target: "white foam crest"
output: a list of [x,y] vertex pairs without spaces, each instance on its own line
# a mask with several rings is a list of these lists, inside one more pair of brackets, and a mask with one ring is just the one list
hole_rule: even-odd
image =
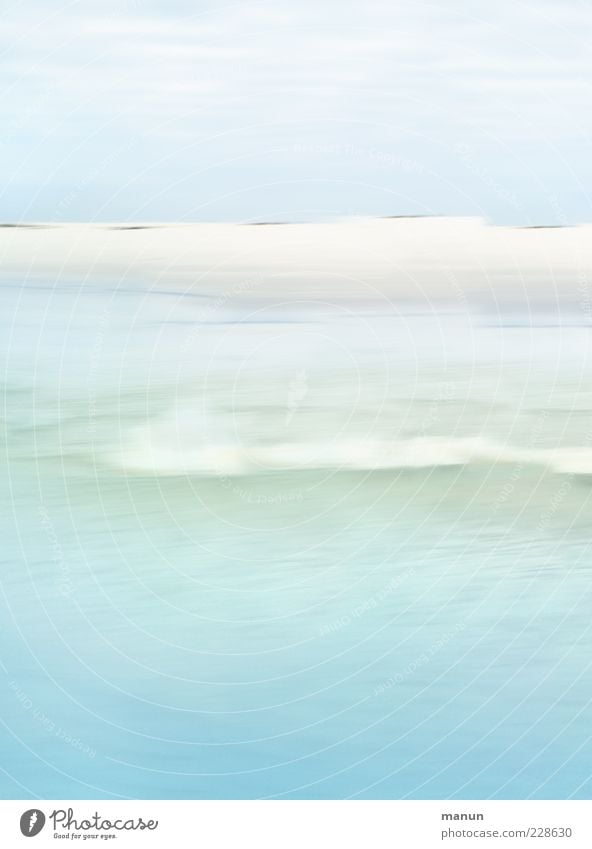
[[541,449],[508,445],[481,437],[421,437],[391,440],[338,438],[324,441],[269,441],[263,444],[247,444],[225,439],[223,434],[214,439],[192,429],[190,436],[177,427],[168,429],[166,419],[133,430],[121,449],[111,455],[110,460],[128,473],[167,475],[236,476],[278,471],[319,470],[325,469],[361,471],[432,468],[476,464],[507,464],[543,466],[554,472],[569,474],[592,474],[592,447],[568,447]]

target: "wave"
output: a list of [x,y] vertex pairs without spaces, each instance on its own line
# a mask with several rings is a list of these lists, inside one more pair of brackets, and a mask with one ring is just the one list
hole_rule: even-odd
[[282,471],[287,472],[318,470],[364,471],[418,469],[485,464],[508,464],[545,467],[552,472],[573,475],[592,475],[592,447],[565,447],[538,449],[505,444],[483,437],[420,437],[388,441],[373,439],[338,439],[331,441],[282,441],[253,444],[199,439],[193,444],[178,439],[178,435],[151,426],[135,429],[123,447],[110,455],[110,462],[127,473],[179,476],[186,475],[233,477]]

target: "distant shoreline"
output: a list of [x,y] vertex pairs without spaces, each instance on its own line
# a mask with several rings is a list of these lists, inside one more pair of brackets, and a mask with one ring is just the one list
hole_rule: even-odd
[[33,223],[0,225],[0,282],[87,283],[109,279],[140,287],[172,287],[178,291],[216,293],[234,297],[357,299],[400,301],[444,305],[465,310],[485,307],[490,310],[512,305],[521,310],[566,308],[591,317],[592,301],[592,224],[569,226],[500,227],[478,218],[395,217],[391,218],[348,218],[330,222],[306,223],[255,222],[247,223]]

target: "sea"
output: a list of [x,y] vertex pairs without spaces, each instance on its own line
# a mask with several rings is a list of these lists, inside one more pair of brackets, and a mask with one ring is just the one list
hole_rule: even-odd
[[348,298],[256,298],[256,294],[123,284],[117,279],[24,281],[16,277],[0,283],[2,430],[0,676],[2,681],[0,791],[3,798],[98,799],[508,799],[589,798],[591,793],[592,413],[592,328],[582,314],[484,312]]

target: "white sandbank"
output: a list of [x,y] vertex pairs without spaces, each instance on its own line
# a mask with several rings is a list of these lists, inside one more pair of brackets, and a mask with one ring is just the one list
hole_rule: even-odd
[[522,309],[554,309],[558,304],[590,317],[592,269],[592,225],[552,228],[516,228],[493,226],[477,218],[355,218],[332,222],[267,225],[220,223],[174,224],[45,224],[0,227],[0,274],[3,282],[56,284],[65,283],[95,283],[108,279],[122,286],[143,286],[225,295],[229,297],[378,299],[462,309],[477,306],[492,309],[505,304]]

